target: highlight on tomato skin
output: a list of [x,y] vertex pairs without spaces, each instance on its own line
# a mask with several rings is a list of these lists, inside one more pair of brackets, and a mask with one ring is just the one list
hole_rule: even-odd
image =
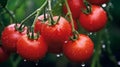
[[10,56],[10,53],[6,52],[1,46],[0,48],[0,63],[4,62],[8,60]]
[[27,60],[30,61],[37,61],[43,58],[43,56],[44,58],[47,52],[48,48],[48,47],[45,42],[43,37],[41,35],[37,40],[33,40],[29,39],[27,35],[25,35],[21,37],[20,38],[17,43],[17,52],[22,58]]
[[106,11],[101,7],[96,5],[92,5],[91,8],[92,9],[91,12],[92,13],[86,14],[83,12],[80,13],[80,17],[79,18],[80,24],[86,31],[91,32],[97,32],[104,28],[106,25],[108,19]]
[[[15,28],[15,26],[16,24],[11,24],[6,27],[5,28],[2,32],[1,38],[2,46],[3,48],[9,52],[16,52],[16,44],[18,40],[21,36],[26,34],[27,32],[27,27],[24,27],[23,31],[21,32],[17,31]],[[20,24],[17,24],[17,25],[19,28]]]
[[63,46],[63,52],[67,59],[71,61],[72,62],[80,63],[88,61],[91,57],[93,55],[94,45],[93,41],[86,35],[82,34],[79,34],[78,37],[78,39],[74,41],[70,40],[65,44]]

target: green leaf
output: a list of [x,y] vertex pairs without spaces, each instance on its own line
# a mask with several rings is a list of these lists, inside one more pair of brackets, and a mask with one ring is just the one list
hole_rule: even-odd
[[7,2],[7,0],[0,0],[0,8],[4,8],[6,6]]

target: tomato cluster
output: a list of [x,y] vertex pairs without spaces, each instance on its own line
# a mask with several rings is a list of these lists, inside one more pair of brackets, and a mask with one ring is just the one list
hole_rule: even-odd
[[[68,4],[69,7],[72,14],[73,19],[75,20],[79,20],[79,22],[82,28],[84,28],[86,31],[91,32],[97,32],[104,28],[107,22],[107,14],[105,10],[101,7],[101,5],[108,2],[110,0],[67,0]],[[78,37],[78,39],[74,41],[68,41],[63,47],[63,52],[68,59],[74,62],[83,62],[89,59],[92,55],[94,47],[94,45],[90,38],[88,36],[81,34],[79,34]],[[63,10],[64,14],[67,14],[68,13],[66,8],[67,6],[68,5],[63,5]]]
[[[86,31],[91,32],[96,32],[104,28],[106,24],[107,20],[107,14],[105,10],[99,5],[103,5],[101,4],[106,3],[109,1],[107,0],[67,0],[68,2],[69,7],[71,11],[72,15],[75,20],[78,19],[79,19],[80,24]],[[66,6],[63,6],[63,12],[66,14],[67,13]],[[89,3],[89,7],[88,5],[85,5],[85,3]],[[86,8],[91,7],[88,9]],[[90,11],[90,12],[87,11],[91,10]]]
[[[47,52],[55,54],[64,53],[65,56],[70,60],[74,62],[79,62],[81,63],[87,61],[92,56],[94,48],[94,44],[90,37],[84,34],[73,33],[73,29],[71,23],[73,22],[69,22],[66,18],[59,16],[53,16],[52,19],[49,17],[47,17],[47,13],[46,15],[41,15],[38,17],[35,23],[34,31],[31,33],[30,31],[28,34],[28,28],[25,26],[21,24],[11,24],[6,27],[5,28],[2,33],[1,39],[2,43],[2,48],[0,48],[0,62],[4,61],[5,60],[9,57],[9,54],[15,52],[17,53],[23,58],[30,61],[37,61],[45,56]],[[89,5],[89,10],[87,4],[86,6],[83,0],[67,0],[68,2],[69,7],[72,14],[73,19],[75,27],[75,30],[78,30],[78,26],[76,22],[77,18],[79,21],[81,26],[87,31],[92,32],[96,32],[102,29],[105,25],[107,21],[107,15],[105,10],[101,7],[97,5]],[[63,7],[63,11],[66,15],[68,11],[66,6],[64,3]],[[40,33],[38,37],[31,38],[30,36],[36,36],[38,32]],[[87,0],[92,4],[91,2],[92,0]],[[74,38],[75,34],[77,36]],[[73,37],[73,39],[69,39],[72,37]],[[105,0],[104,4],[106,2]],[[96,0],[93,0],[94,1]],[[100,2],[101,4],[101,1]],[[46,19],[45,17],[46,16]]]

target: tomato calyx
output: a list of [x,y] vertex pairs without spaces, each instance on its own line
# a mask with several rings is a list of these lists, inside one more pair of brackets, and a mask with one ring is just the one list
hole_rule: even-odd
[[78,31],[74,30],[73,33],[73,34],[70,38],[70,40],[74,41],[78,39],[79,34]]
[[29,39],[33,40],[37,40],[39,37],[39,32],[35,33],[34,32],[34,28],[33,27],[29,27],[29,29],[27,31],[27,35]]
[[19,27],[17,23],[15,23],[15,30],[20,32],[20,33],[24,31],[25,25],[21,24],[20,25]]
[[86,7],[85,9],[82,9],[82,12],[86,14],[90,14],[92,10],[91,5],[88,1],[84,0],[83,0]]

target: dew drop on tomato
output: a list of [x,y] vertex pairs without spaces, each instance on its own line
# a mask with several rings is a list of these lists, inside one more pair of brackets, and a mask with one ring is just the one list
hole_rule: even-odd
[[24,59],[24,63],[25,62],[28,60]]
[[89,32],[88,35],[89,36],[93,34],[92,32]]
[[81,67],[85,67],[85,63],[83,63],[82,62]]
[[104,45],[103,43],[102,48],[105,49],[106,47],[105,43]]
[[61,52],[60,54],[56,54],[57,59],[58,58],[63,56],[63,54]]
[[102,4],[102,8],[103,6],[104,8],[108,5],[106,4]]
[[120,66],[120,61],[118,61],[118,65]]
[[35,64],[37,67],[39,63],[39,61],[36,61]]

